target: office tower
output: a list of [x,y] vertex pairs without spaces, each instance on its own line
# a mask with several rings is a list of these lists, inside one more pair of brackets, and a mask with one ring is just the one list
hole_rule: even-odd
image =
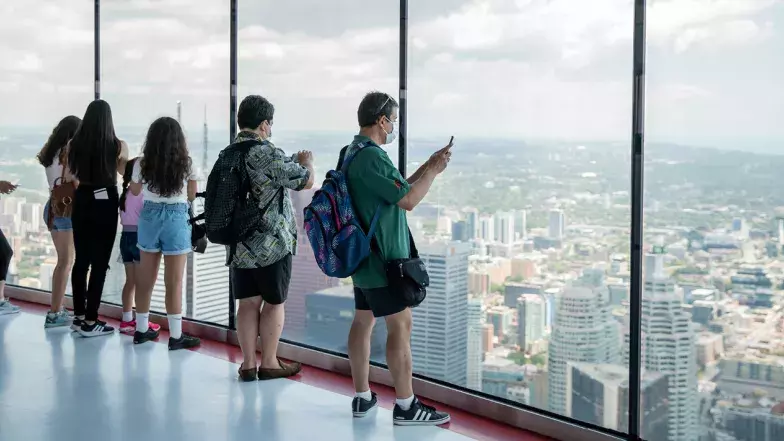
[[469,241],[480,237],[479,232],[479,214],[477,209],[471,208],[466,210],[465,209],[466,217],[466,228]]
[[[589,423],[625,433],[628,429],[629,407],[629,371],[627,366],[576,362],[568,363],[567,394],[567,416]],[[641,408],[643,416],[641,423],[641,437],[647,440],[666,441],[668,436],[668,381],[666,376],[657,372],[643,372],[640,386],[641,398]]]
[[549,238],[559,240],[563,239],[565,227],[565,216],[563,210],[551,210],[549,213],[548,234]]
[[513,321],[513,317],[515,313],[514,309],[503,306],[496,306],[490,308],[487,312],[485,320],[493,326],[495,335],[502,341],[505,336],[510,333],[510,329]]
[[521,351],[528,351],[533,343],[540,340],[544,337],[546,309],[544,300],[541,296],[534,294],[525,294],[520,296],[517,302],[518,324],[518,345]]
[[470,245],[466,243],[451,242],[441,242],[419,247],[420,256],[426,265],[430,276],[430,286],[427,291],[427,299],[418,307],[413,309],[413,328],[411,343],[414,372],[436,379],[463,386],[467,386],[468,334],[467,318],[468,302],[468,257],[470,253]]
[[568,287],[556,302],[556,313],[549,346],[549,402],[550,410],[562,415],[567,413],[567,395],[572,392],[567,389],[567,362],[581,362],[603,364],[619,364],[620,343],[619,326],[613,318],[607,300],[600,291],[586,287]]
[[482,300],[478,297],[473,297],[468,300],[467,315],[468,328],[467,365],[467,380],[466,387],[475,390],[482,390],[482,364],[484,352],[483,345],[483,327]]
[[204,110],[203,133],[203,137],[202,141],[203,145],[202,168],[202,172],[204,175],[205,180],[209,173],[208,145],[208,133],[207,114],[206,105],[205,103]]
[[41,289],[45,291],[52,291],[52,278],[56,263],[44,262],[39,267],[39,280]]
[[451,231],[452,235],[452,241],[460,241],[464,242],[469,240],[469,234],[466,221],[458,221],[452,223],[452,227]]
[[483,352],[486,353],[492,351],[494,347],[494,330],[493,325],[489,323],[485,323],[482,327],[482,338]]
[[[355,305],[352,285],[341,285],[324,289],[314,293],[309,293],[305,296],[306,312],[306,337],[301,342],[318,347],[342,353],[347,353],[348,334],[353,320]],[[387,329],[385,320],[379,319],[375,324],[371,338],[371,360],[382,363],[386,363],[386,349]]]
[[40,229],[43,219],[42,208],[41,204],[33,203],[26,203],[22,205],[22,213],[21,217],[26,227],[26,231],[36,232]]
[[479,218],[479,237],[486,242],[493,242],[495,239],[495,231],[494,218],[491,216],[484,215]]
[[510,245],[514,242],[515,236],[514,212],[498,212],[495,216],[496,240],[505,245]]
[[[183,313],[186,317],[227,325],[230,296],[230,270],[226,265],[227,251],[225,246],[209,243],[204,253],[189,253],[184,275],[185,299],[183,306]],[[200,215],[204,210],[204,199],[198,199],[193,202],[194,215]],[[198,190],[203,192],[206,188],[206,174],[199,177]]]
[[527,210],[517,210],[515,214],[516,215],[515,222],[515,233],[519,233],[522,240],[526,239],[527,235]]
[[296,217],[298,242],[297,247],[297,252],[292,261],[292,275],[285,309],[286,323],[283,331],[285,338],[297,341],[301,341],[306,338],[306,296],[311,293],[319,292],[327,288],[339,286],[339,280],[325,275],[317,265],[314,254],[304,230],[303,217],[303,210],[310,202],[314,193],[318,189],[314,189],[297,192],[291,192],[292,203]]
[[[663,260],[666,252],[660,241],[646,257],[641,323],[642,327],[642,367],[647,370],[659,372],[668,376],[669,386],[669,434],[668,441],[690,441],[698,438],[697,422],[699,404],[697,392],[697,373],[695,335],[691,325],[691,317],[683,308],[681,299],[675,288],[674,282],[665,274]],[[628,347],[628,333],[626,341]]]
[[176,110],[177,120],[180,125],[182,125],[181,114],[181,101],[178,100],[176,103]]

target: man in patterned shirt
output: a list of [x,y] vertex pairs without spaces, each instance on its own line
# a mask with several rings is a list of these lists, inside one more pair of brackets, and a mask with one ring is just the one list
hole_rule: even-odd
[[[297,228],[289,190],[299,191],[312,188],[314,177],[312,153],[304,150],[290,157],[270,142],[275,107],[267,100],[259,95],[250,95],[241,102],[237,116],[240,130],[233,143],[257,139],[258,144],[250,148],[245,162],[254,195],[264,213],[261,224],[249,238],[236,245],[233,254],[229,250],[234,296],[240,301],[237,316],[237,334],[245,360],[239,369],[240,379],[247,381],[289,377],[297,374],[302,367],[297,363],[288,364],[277,359],[277,349],[284,322],[284,306],[291,276],[292,255],[297,251]],[[257,371],[256,348],[257,337],[261,338],[262,361]]]

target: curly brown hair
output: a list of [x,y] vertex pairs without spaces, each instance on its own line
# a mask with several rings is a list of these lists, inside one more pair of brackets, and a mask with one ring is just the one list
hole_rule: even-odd
[[47,167],[52,165],[56,156],[57,156],[61,164],[65,161],[63,149],[75,134],[81,122],[81,119],[72,115],[62,119],[53,130],[47,141],[37,155],[37,159],[42,166]]
[[148,131],[144,145],[141,163],[141,179],[147,186],[149,190],[163,197],[168,197],[182,193],[184,189],[185,181],[191,173],[192,165],[184,134],[179,124],[175,119],[168,117],[161,117],[152,123]]

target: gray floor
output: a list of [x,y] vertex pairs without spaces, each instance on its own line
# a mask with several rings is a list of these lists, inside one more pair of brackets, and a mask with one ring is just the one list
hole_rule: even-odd
[[431,427],[393,427],[390,410],[380,409],[365,419],[352,419],[348,397],[292,381],[280,380],[266,382],[240,383],[236,382],[236,365],[204,355],[187,351],[168,352],[164,344],[133,345],[130,337],[118,335],[88,339],[79,337],[66,329],[43,330],[43,316],[24,314],[0,317],[0,441],[73,440],[120,440],[124,441],[179,440],[268,440],[272,441],[327,440],[422,440],[455,441],[469,439],[448,430]]

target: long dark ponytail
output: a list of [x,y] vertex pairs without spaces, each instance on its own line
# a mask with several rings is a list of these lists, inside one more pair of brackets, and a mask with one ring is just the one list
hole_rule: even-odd
[[139,158],[134,158],[128,161],[127,161],[123,176],[122,189],[122,193],[119,200],[119,204],[120,210],[124,212],[126,203],[127,192],[129,191],[129,185],[132,178],[133,171],[134,165]]

